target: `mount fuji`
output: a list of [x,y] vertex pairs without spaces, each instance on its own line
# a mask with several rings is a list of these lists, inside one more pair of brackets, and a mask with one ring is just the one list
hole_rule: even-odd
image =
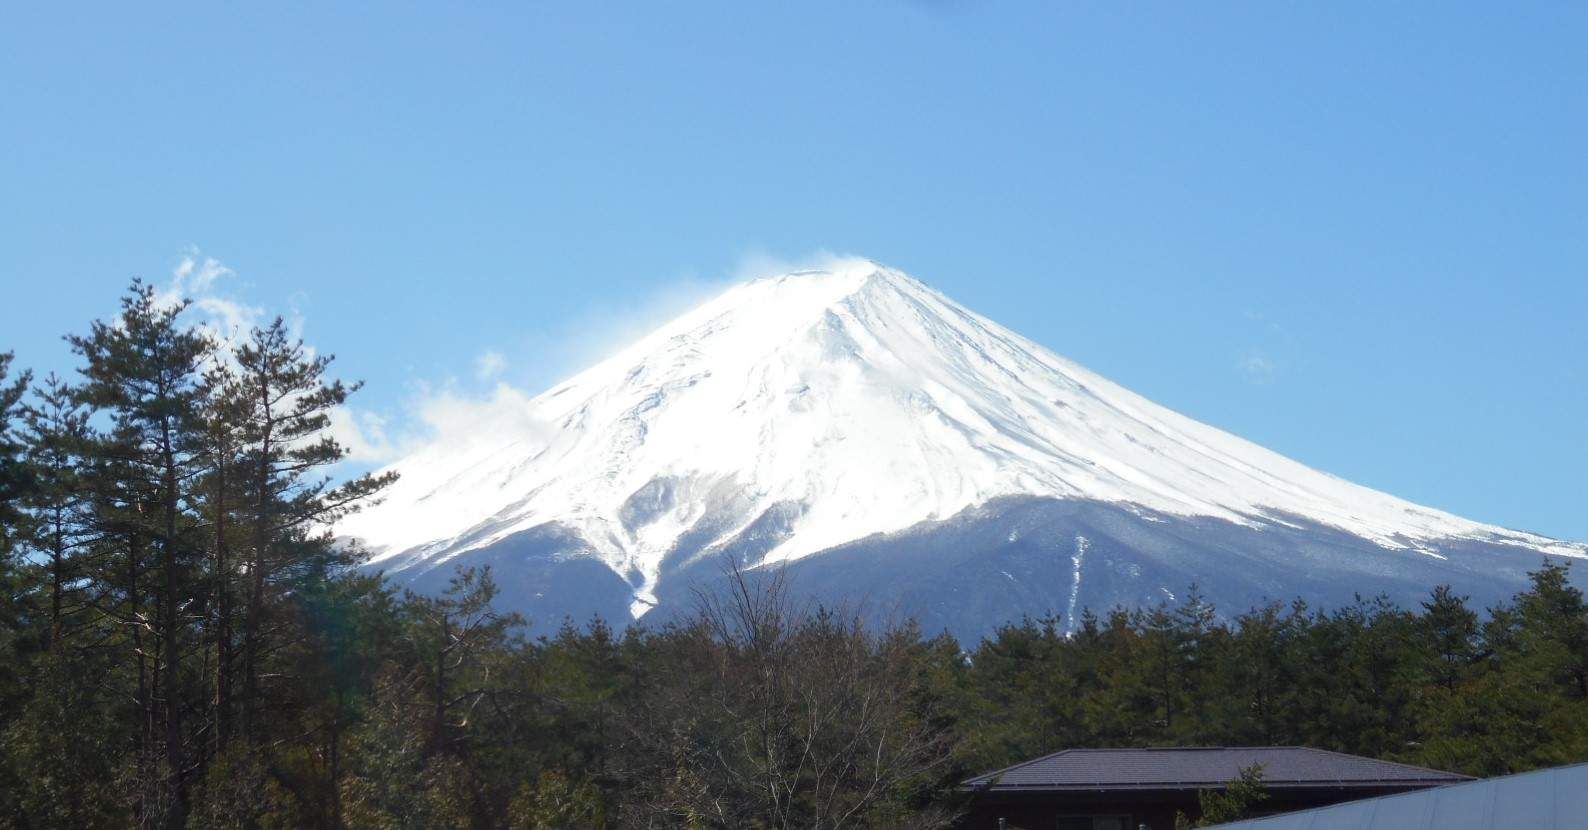
[[874,616],[908,616],[970,642],[1021,616],[1055,614],[1072,629],[1082,610],[1170,602],[1191,583],[1225,613],[1298,597],[1323,607],[1378,593],[1411,605],[1440,583],[1489,603],[1514,593],[1543,559],[1588,559],[1588,546],[1488,525],[1410,503],[1321,472],[1153,403],[999,326],[896,270],[865,260],[841,260],[827,267],[742,283],[661,327],[624,350],[525,403],[521,426],[477,438],[471,451],[425,448],[392,466],[401,476],[380,505],[345,519],[336,531],[373,551],[370,566],[419,591],[439,591],[458,565],[492,564],[505,605],[528,615],[536,632],[599,615],[614,623],[663,620],[689,608],[693,590],[720,578],[726,557],[754,574],[786,569],[795,588],[827,602],[855,604]]

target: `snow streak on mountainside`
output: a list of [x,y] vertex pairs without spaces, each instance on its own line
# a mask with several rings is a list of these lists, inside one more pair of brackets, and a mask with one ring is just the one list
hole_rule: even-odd
[[[860,259],[739,285],[529,402],[524,433],[486,437],[464,456],[424,450],[394,466],[402,476],[381,506],[346,520],[337,530],[375,548],[377,567],[429,567],[533,529],[555,529],[573,539],[564,555],[597,558],[630,586],[635,618],[652,608],[667,572],[749,537],[767,540],[753,564],[797,560],[876,534],[894,534],[925,522],[941,521],[1004,497],[1030,496],[1117,504],[1150,522],[1170,517],[1207,517],[1247,528],[1328,527],[1386,549],[1439,558],[1450,541],[1499,545],[1561,556],[1584,556],[1588,547],[1464,520],[1341,480],[1156,405],[964,308],[896,270]],[[1053,588],[1073,606],[1087,543],[1071,538],[1076,583]]]

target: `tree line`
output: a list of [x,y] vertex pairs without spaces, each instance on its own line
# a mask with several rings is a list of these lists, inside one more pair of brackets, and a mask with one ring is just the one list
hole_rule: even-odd
[[461,569],[440,597],[409,594],[360,569],[361,552],[331,537],[333,522],[377,497],[391,476],[331,477],[346,452],[329,434],[331,413],[358,388],[329,377],[332,360],[303,345],[281,319],[222,341],[186,321],[187,309],[135,281],[114,317],[67,338],[79,363],[74,378],[34,377],[0,353],[0,827],[651,828],[948,827],[965,804],[958,780],[1067,746],[1308,745],[1486,776],[1588,759],[1588,607],[1562,565],[1543,563],[1528,590],[1496,608],[1476,609],[1444,587],[1413,610],[1368,597],[1338,610],[1275,604],[1224,617],[1194,592],[1173,606],[1020,621],[973,645],[905,623],[868,627],[852,612],[808,604],[781,580],[757,581],[730,569],[727,591],[701,594],[693,617],[658,629],[569,620],[555,636],[528,639],[518,616],[496,611],[490,571]]

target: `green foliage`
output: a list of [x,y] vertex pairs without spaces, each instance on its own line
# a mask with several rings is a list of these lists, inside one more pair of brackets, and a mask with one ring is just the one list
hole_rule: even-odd
[[9,352],[0,352],[0,558],[9,557],[15,543],[14,536],[21,523],[22,515],[18,509],[18,503],[24,494],[30,479],[22,458],[23,444],[15,432],[15,425],[21,414],[20,407],[32,375],[26,371],[13,377],[12,363],[15,357]]
[[1229,781],[1222,790],[1202,790],[1198,792],[1198,798],[1200,815],[1194,823],[1183,813],[1176,813],[1176,830],[1188,830],[1195,827],[1206,827],[1240,820],[1251,816],[1253,808],[1270,797],[1262,780],[1262,764],[1256,764],[1239,770],[1238,778]]
[[599,830],[606,827],[605,809],[599,789],[587,781],[573,781],[558,771],[550,770],[541,773],[535,783],[523,785],[509,807],[509,827],[513,830],[558,830],[575,827]]
[[[130,737],[129,714],[119,702],[107,696],[113,687],[103,681],[110,669],[102,655],[88,654],[73,658],[45,652],[33,661],[31,680],[33,692],[6,727],[0,743],[16,776],[10,793],[17,799],[13,808],[36,827],[119,827],[125,824],[125,808],[116,784],[118,762]],[[99,712],[110,716],[102,720],[84,716]]]

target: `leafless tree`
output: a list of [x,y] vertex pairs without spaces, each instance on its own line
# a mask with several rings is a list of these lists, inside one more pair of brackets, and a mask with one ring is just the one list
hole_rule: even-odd
[[642,806],[619,819],[626,826],[821,828],[825,830],[869,826],[945,827],[952,816],[921,812],[920,794],[940,779],[949,761],[948,732],[939,705],[920,677],[922,639],[910,625],[869,630],[857,615],[797,603],[782,573],[750,574],[730,564],[724,590],[697,592],[697,612],[690,624],[654,635],[665,647],[627,717],[629,746],[620,755],[624,774]]

